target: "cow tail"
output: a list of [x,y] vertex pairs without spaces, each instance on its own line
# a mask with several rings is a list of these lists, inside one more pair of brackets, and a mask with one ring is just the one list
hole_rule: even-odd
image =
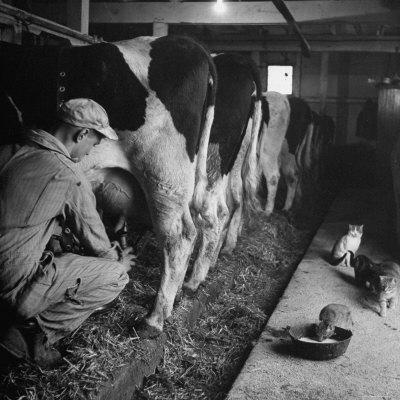
[[312,181],[313,171],[314,166],[313,163],[313,138],[315,134],[314,129],[314,124],[311,122],[306,129],[306,133],[303,139],[301,151],[299,151],[300,155],[298,156],[296,155],[296,162],[300,171],[300,175],[302,180],[308,179]]
[[315,133],[314,118],[313,118],[311,109],[309,107],[309,113],[307,116],[308,120],[308,124],[302,141],[299,146],[298,150],[296,152],[296,162],[298,167],[302,174],[309,175],[313,166],[313,145]]
[[261,210],[261,206],[257,194],[260,177],[260,169],[258,165],[257,149],[259,134],[263,115],[262,110],[262,90],[259,72],[257,67],[253,62],[252,67],[252,73],[256,88],[254,103],[250,143],[247,149],[242,169],[242,176],[244,191],[244,204],[245,210]]
[[192,206],[197,212],[201,211],[208,181],[207,176],[206,166],[210,134],[214,118],[217,82],[217,74],[214,62],[211,57],[207,53],[209,68],[208,83],[205,103],[203,113],[202,130],[200,136],[195,174],[195,185]]

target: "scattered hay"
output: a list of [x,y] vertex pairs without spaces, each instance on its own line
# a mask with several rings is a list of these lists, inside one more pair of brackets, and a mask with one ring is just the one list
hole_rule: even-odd
[[177,399],[181,400],[204,399],[220,400],[225,398],[233,382],[276,305],[292,274],[305,251],[320,220],[318,216],[308,220],[307,228],[297,229],[281,214],[275,214],[268,218],[258,215],[253,215],[248,224],[233,257],[221,257],[218,261],[217,267],[210,275],[210,281],[218,280],[219,273],[227,264],[234,263],[239,266],[234,281],[196,322],[194,327],[183,326],[175,321],[179,313],[175,313],[167,331],[168,340],[162,365],[158,367],[158,372],[146,380],[142,389],[138,389],[135,398],[139,400],[145,399],[160,400]]

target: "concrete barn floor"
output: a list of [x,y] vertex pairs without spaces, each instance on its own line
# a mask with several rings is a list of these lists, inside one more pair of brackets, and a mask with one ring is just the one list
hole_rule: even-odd
[[[335,201],[298,267],[281,299],[228,395],[228,400],[264,399],[279,400],[343,400],[352,399],[367,400],[378,399],[387,400],[400,398],[400,322],[398,310],[389,310],[386,319],[377,315],[377,304],[366,290],[355,286],[353,269],[342,266],[334,267],[325,261],[337,237],[347,230],[347,224],[352,221],[364,223],[364,235],[358,254],[365,254],[376,261],[392,258],[388,249],[387,243],[390,234],[388,228],[389,217],[383,205],[381,192],[363,189],[345,190]],[[354,322],[353,337],[345,354],[338,358],[326,361],[315,361],[302,359],[293,355],[288,337],[281,332],[283,328],[305,322],[316,322],[321,308],[330,303],[341,303],[350,307]]]

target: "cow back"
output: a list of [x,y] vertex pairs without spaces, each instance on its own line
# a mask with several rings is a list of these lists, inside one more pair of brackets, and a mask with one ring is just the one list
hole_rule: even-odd
[[[101,43],[87,46],[63,48],[38,46],[24,47],[1,43],[0,78],[2,93],[7,93],[14,101],[23,118],[24,125],[29,127],[38,126],[47,130],[55,121],[57,106],[61,101],[81,97],[91,98],[103,106],[108,113],[111,126],[118,131],[137,131],[145,121],[146,100],[150,91],[155,93],[170,113],[174,124],[180,134],[185,135],[187,151],[192,161],[198,147],[207,91],[208,76],[213,63],[207,52],[192,39],[168,36],[163,38],[139,38],[117,43]],[[9,121],[16,120],[10,111],[7,117]],[[142,62],[146,57],[147,65]]]

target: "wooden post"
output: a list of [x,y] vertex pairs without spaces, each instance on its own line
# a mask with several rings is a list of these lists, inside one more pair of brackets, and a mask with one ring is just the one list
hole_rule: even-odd
[[260,74],[262,90],[263,92],[267,91],[267,84],[268,72],[267,65],[265,62],[261,62],[259,67],[260,69]]
[[395,219],[396,221],[395,226],[397,239],[396,241],[399,246],[400,242],[400,137],[395,145],[394,149],[391,155],[391,169],[393,184],[394,199],[395,201],[396,215]]
[[329,61],[329,54],[328,52],[324,52],[322,53],[321,54],[321,59],[320,80],[320,111],[321,113],[325,113],[326,109],[327,89],[328,85]]
[[252,51],[251,53],[251,57],[257,66],[259,70],[262,90],[263,92],[267,90],[267,68],[265,63],[261,61],[261,55],[259,51]]
[[153,21],[153,36],[167,36],[168,34],[168,24],[163,22],[159,22],[155,21],[154,23]]
[[[151,23],[157,20],[172,24],[208,24],[251,25],[286,24],[286,20],[276,8],[272,1],[227,1],[224,13],[214,13],[212,2],[204,1],[197,2],[189,1],[176,2],[146,1],[98,1],[91,3],[91,23]],[[397,14],[388,8],[383,1],[375,0],[351,0],[320,1],[314,6],[315,1],[290,1],[290,10],[297,23],[324,22],[324,20],[330,20],[348,18],[374,18],[377,14],[397,21]]]
[[301,85],[302,65],[302,56],[301,52],[297,52],[296,55],[296,62],[294,66],[293,73],[293,95],[298,96],[296,97],[301,97]]
[[252,51],[251,53],[251,57],[258,67],[260,64],[260,52],[258,51]]
[[381,181],[387,177],[390,155],[400,137],[400,86],[385,84],[379,86],[378,103],[378,132],[377,145],[378,169],[383,173],[379,175]]
[[383,197],[381,207],[387,210],[387,224],[396,234],[396,243],[394,248],[398,257],[400,253],[398,245],[400,244],[400,115],[399,111],[400,107],[400,85],[385,84],[381,84],[379,88],[378,101],[378,129],[377,152],[376,181],[382,189]]
[[67,26],[72,29],[76,30],[84,34],[89,34],[89,0],[69,0],[65,3],[67,3]]

